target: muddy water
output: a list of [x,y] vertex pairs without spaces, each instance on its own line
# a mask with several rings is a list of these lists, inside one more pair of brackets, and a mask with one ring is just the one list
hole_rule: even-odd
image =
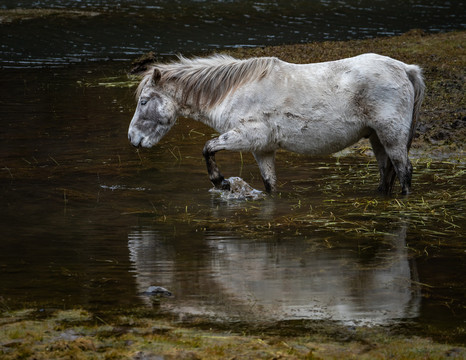
[[[60,308],[79,306],[96,309],[144,306],[181,320],[283,324],[306,321],[335,321],[346,324],[405,325],[414,332],[433,334],[445,332],[459,340],[464,339],[465,305],[464,184],[466,168],[464,158],[445,160],[415,159],[414,194],[408,197],[383,198],[374,193],[378,175],[373,157],[359,156],[313,158],[284,153],[278,155],[279,194],[259,201],[228,201],[211,192],[201,153],[204,142],[213,136],[214,131],[183,118],[163,141],[153,149],[137,151],[128,144],[126,132],[134,107],[133,89],[121,83],[128,80],[119,66],[107,64],[98,66],[77,66],[68,69],[4,70],[0,77],[0,203],[0,292],[2,309],[30,306]],[[253,186],[262,189],[258,171],[250,154],[220,153],[217,160],[226,176],[240,176]],[[155,299],[143,293],[151,285],[163,286],[174,294],[172,298]]]

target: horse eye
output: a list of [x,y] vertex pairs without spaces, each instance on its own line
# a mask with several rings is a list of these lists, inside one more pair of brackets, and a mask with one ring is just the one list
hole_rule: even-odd
[[146,105],[148,101],[144,99],[142,100],[141,100],[140,104],[142,105]]

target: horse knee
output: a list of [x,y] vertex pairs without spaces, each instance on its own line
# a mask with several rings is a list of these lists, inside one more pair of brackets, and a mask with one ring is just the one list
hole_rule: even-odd
[[216,152],[215,147],[215,140],[217,139],[214,139],[207,141],[204,146],[202,153],[205,159],[206,158],[213,156],[215,153]]

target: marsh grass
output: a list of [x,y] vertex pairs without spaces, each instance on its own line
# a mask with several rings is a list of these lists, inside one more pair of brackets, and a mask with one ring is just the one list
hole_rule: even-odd
[[[409,196],[399,196],[385,197],[375,193],[369,194],[361,193],[361,188],[374,189],[377,185],[377,173],[375,161],[370,161],[365,166],[349,161],[336,167],[332,164],[321,164],[315,168],[322,173],[318,179],[302,179],[290,182],[282,186],[282,191],[270,198],[256,201],[243,201],[227,203],[219,201],[217,206],[228,206],[231,210],[228,217],[220,217],[212,214],[211,209],[193,204],[180,205],[168,204],[160,204],[147,213],[157,221],[172,224],[183,222],[197,226],[200,231],[207,229],[222,229],[235,230],[245,235],[260,238],[278,232],[304,232],[327,231],[369,237],[386,234],[386,225],[392,222],[407,221],[410,225],[410,231],[417,232],[422,239],[460,237],[465,230],[466,219],[464,205],[466,196],[465,173],[464,163],[453,161],[443,161],[432,163],[430,159],[426,160],[418,159],[415,163],[415,192]],[[260,213],[269,206],[273,208],[273,217],[261,220]]]

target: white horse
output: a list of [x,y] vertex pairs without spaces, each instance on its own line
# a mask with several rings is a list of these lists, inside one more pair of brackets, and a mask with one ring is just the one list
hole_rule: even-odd
[[128,131],[129,140],[134,146],[151,147],[159,141],[175,123],[177,117],[182,116],[203,122],[220,133],[219,137],[207,141],[203,151],[210,179],[216,188],[229,189],[229,184],[220,173],[215,160],[215,153],[221,150],[244,151],[252,152],[259,166],[266,190],[270,192],[276,190],[275,154],[278,149],[313,155],[337,152],[365,137],[369,138],[378,162],[381,180],[378,189],[387,195],[391,192],[395,177],[399,179],[403,194],[409,194],[413,167],[407,158],[424,94],[425,87],[420,67],[375,54],[364,54],[356,57],[335,61],[302,65],[288,63],[272,57],[240,60],[228,56],[220,55],[204,58],[187,59],[182,57],[176,62],[165,64],[156,64],[145,72],[137,90],[139,101]]

